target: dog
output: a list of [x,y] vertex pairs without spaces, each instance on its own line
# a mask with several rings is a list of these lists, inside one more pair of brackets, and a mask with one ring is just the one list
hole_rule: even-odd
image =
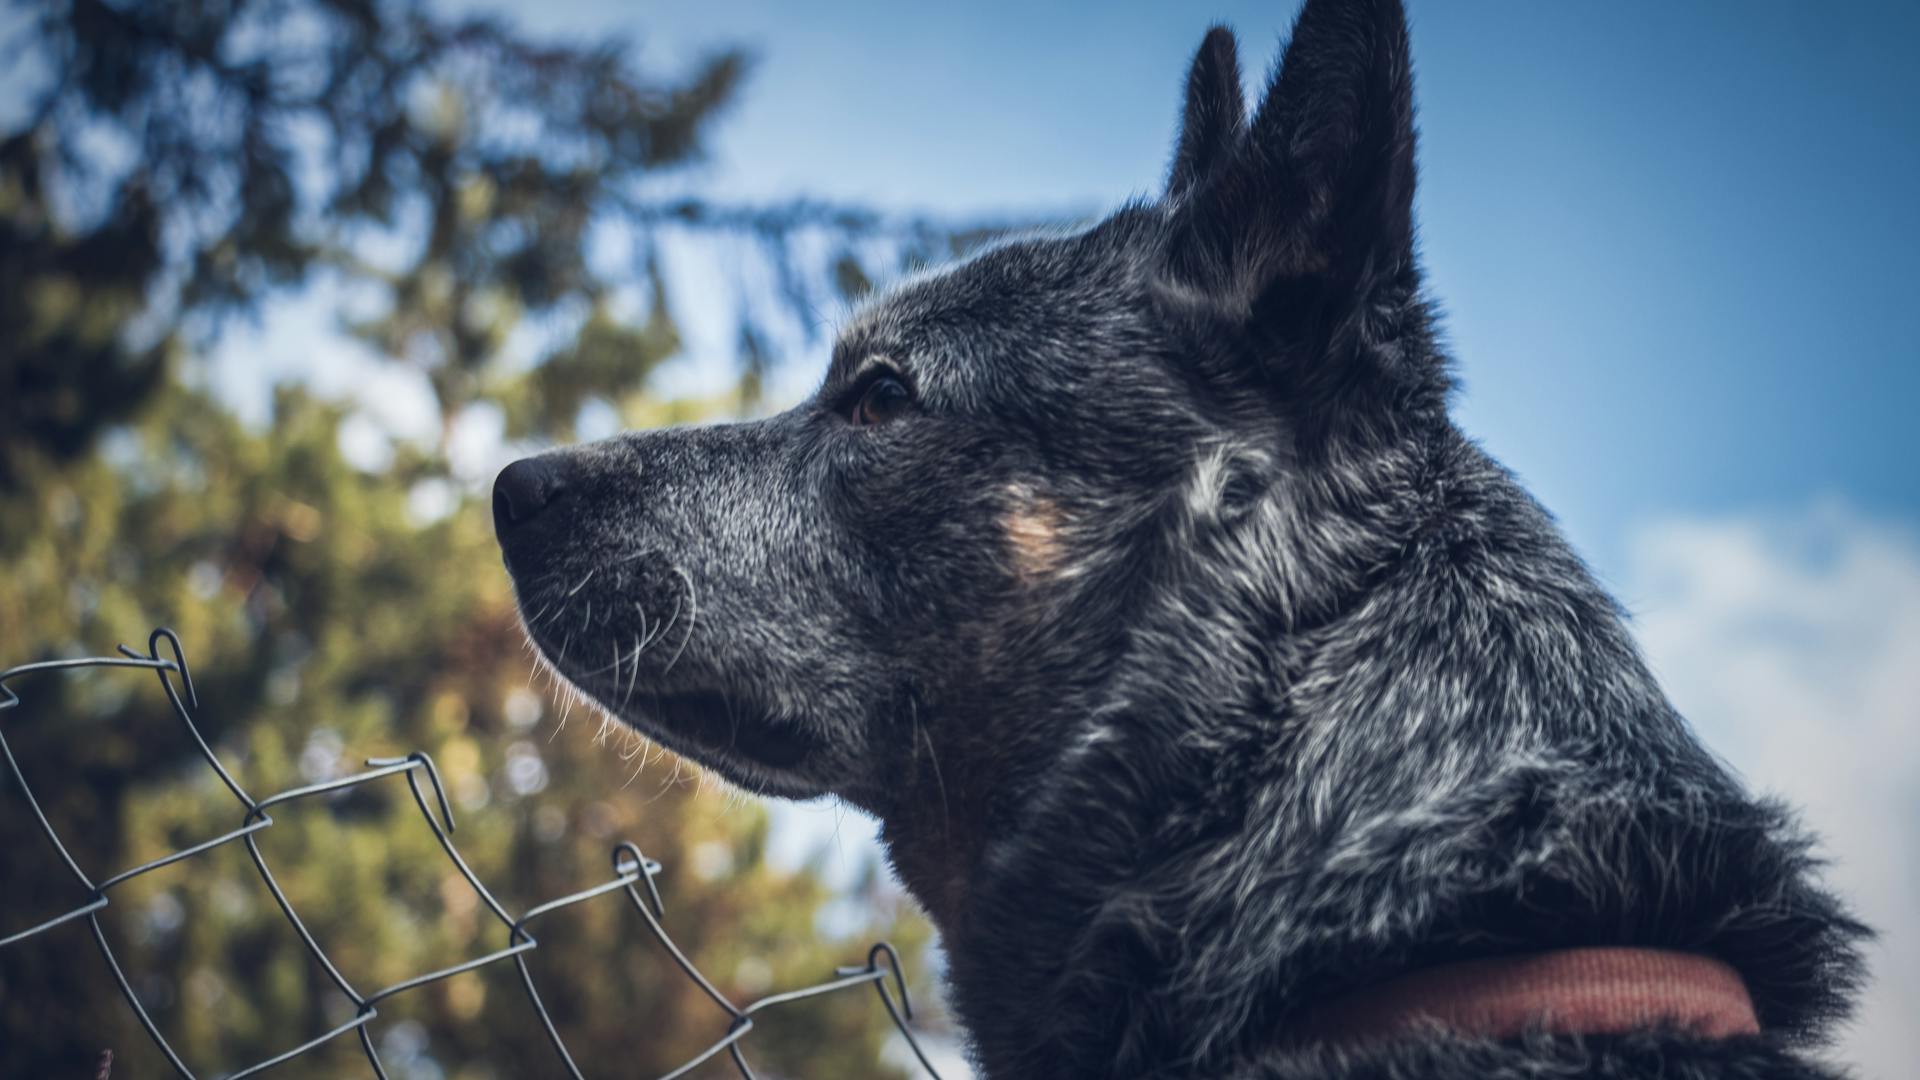
[[1014,239],[868,301],[840,331],[819,393],[783,415],[737,424],[633,433],[512,463],[496,480],[494,519],[526,629],[544,662],[611,716],[749,791],[797,799],[833,795],[878,817],[891,864],[944,936],[953,1002],[986,1077],[1838,1077],[1816,1050],[1850,1007],[1867,932],[1821,884],[1811,839],[1784,807],[1754,798],[1690,732],[1638,654],[1621,613],[1520,484],[1450,422],[1451,374],[1414,251],[1415,137],[1406,22],[1398,0],[1307,0],[1265,98],[1247,115],[1232,33],[1216,26],[1195,54],[1166,190],[1081,230]]

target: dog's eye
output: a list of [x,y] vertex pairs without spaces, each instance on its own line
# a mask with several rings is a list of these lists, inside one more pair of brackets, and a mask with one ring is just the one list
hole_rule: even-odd
[[860,427],[876,426],[896,419],[905,412],[912,402],[911,392],[901,380],[891,375],[880,375],[869,382],[849,412],[848,419],[853,426]]

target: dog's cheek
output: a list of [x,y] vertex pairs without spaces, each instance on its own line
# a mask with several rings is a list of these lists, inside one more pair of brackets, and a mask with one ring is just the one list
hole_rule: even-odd
[[1153,520],[1159,495],[1151,494],[1130,499],[1107,493],[1050,490],[1029,476],[1000,484],[993,490],[996,501],[988,529],[1001,585],[995,599],[1011,602],[1011,610],[1001,609],[1016,624],[1049,624],[1072,613],[1079,602],[1098,595],[1129,556],[1132,523]]
[[1006,487],[1007,505],[998,518],[1003,543],[1016,582],[1026,589],[1034,589],[1065,576],[1072,566],[1067,539],[1067,521],[1058,503],[1023,484],[1015,483]]

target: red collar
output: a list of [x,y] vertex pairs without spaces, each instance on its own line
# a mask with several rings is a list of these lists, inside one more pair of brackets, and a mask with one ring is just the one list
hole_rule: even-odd
[[1697,954],[1646,948],[1608,947],[1571,949],[1463,962],[1417,971],[1344,996],[1310,1012],[1302,1033],[1310,1040],[1337,1043],[1366,1042],[1435,1024],[1462,1035],[1504,1039],[1535,1031],[1567,1035],[1613,1034],[1653,1027],[1673,1027],[1707,1039],[1759,1034],[1760,1026],[1750,994],[1738,973],[1721,961]]

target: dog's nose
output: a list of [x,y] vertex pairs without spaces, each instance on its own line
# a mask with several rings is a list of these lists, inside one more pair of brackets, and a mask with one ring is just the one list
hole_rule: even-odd
[[502,538],[512,529],[532,519],[568,489],[566,471],[554,457],[537,457],[517,460],[506,466],[497,476],[493,491],[493,512],[496,534]]

